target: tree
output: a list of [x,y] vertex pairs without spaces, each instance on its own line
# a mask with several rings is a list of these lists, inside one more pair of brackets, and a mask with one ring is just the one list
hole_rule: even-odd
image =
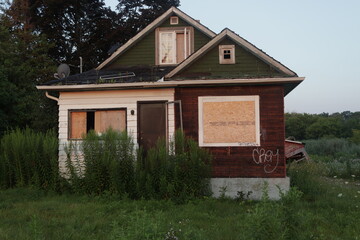
[[309,114],[303,113],[305,114],[297,113],[285,113],[285,132],[287,137],[292,137],[296,139],[297,140],[305,140],[306,138],[306,129],[312,124],[317,121],[318,117],[315,115]]
[[[45,113],[39,110],[40,107],[45,105],[43,93],[38,92],[35,86],[49,80],[54,71],[54,64],[47,55],[49,45],[44,38],[34,35],[26,31],[21,31],[18,29],[11,29],[4,27],[8,24],[6,16],[1,16],[0,21],[0,101],[0,136],[6,130],[11,128],[37,125],[39,129],[43,129],[43,126],[55,126],[53,120],[56,116],[56,111],[52,120],[45,121]],[[53,113],[56,108],[51,108]]]

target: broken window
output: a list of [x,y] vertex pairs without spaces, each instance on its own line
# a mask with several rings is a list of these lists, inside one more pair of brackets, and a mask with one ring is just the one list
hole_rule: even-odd
[[183,27],[177,27],[173,28],[158,28],[156,36],[157,36],[156,45],[156,58],[157,56],[156,63],[159,65],[170,65],[177,64],[181,62],[189,56],[193,51],[193,29],[189,27],[181,28]]
[[126,130],[126,109],[107,109],[105,110],[71,110],[69,113],[69,139],[82,139],[83,136],[91,130],[95,130],[95,132],[99,134],[104,133],[107,129],[111,128],[117,131],[122,131]]
[[198,101],[199,111],[199,145],[211,147],[220,146],[260,146],[260,127],[259,104],[259,96],[210,96],[208,97],[199,97]]

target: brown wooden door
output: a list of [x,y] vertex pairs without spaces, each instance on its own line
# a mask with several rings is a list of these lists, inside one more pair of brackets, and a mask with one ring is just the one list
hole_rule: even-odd
[[166,136],[166,120],[165,113],[166,115],[165,106],[165,102],[142,102],[138,104],[138,133],[139,131],[138,137],[138,141],[140,146],[146,151],[155,145],[158,139]]

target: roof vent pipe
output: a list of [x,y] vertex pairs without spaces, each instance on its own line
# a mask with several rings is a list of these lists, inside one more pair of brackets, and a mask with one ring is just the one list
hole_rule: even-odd
[[83,61],[82,57],[79,57],[80,61],[80,66],[79,64],[80,72],[81,74],[83,71]]

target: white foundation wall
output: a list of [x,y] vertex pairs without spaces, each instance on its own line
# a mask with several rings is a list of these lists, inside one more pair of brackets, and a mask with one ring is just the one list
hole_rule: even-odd
[[222,196],[233,198],[238,197],[240,191],[246,199],[247,198],[254,200],[261,200],[262,197],[265,190],[271,200],[279,200],[281,195],[280,194],[280,188],[282,193],[286,193],[290,188],[290,177],[284,178],[213,178],[210,180],[211,188],[214,197],[218,198]]
[[[68,119],[69,110],[94,109],[126,108],[127,113],[126,117],[127,131],[133,138],[135,143],[137,143],[137,118],[138,120],[137,105],[138,102],[153,101],[174,101],[174,89],[152,89],[130,90],[120,90],[98,91],[70,92],[61,92],[60,94],[58,103],[59,107],[59,162],[60,172],[66,173],[66,154],[63,147],[69,143],[68,136],[69,131],[68,128],[69,124]],[[175,124],[174,105],[169,103],[168,108],[168,134],[170,140],[175,132]],[[130,115],[132,110],[134,111],[134,115]]]

